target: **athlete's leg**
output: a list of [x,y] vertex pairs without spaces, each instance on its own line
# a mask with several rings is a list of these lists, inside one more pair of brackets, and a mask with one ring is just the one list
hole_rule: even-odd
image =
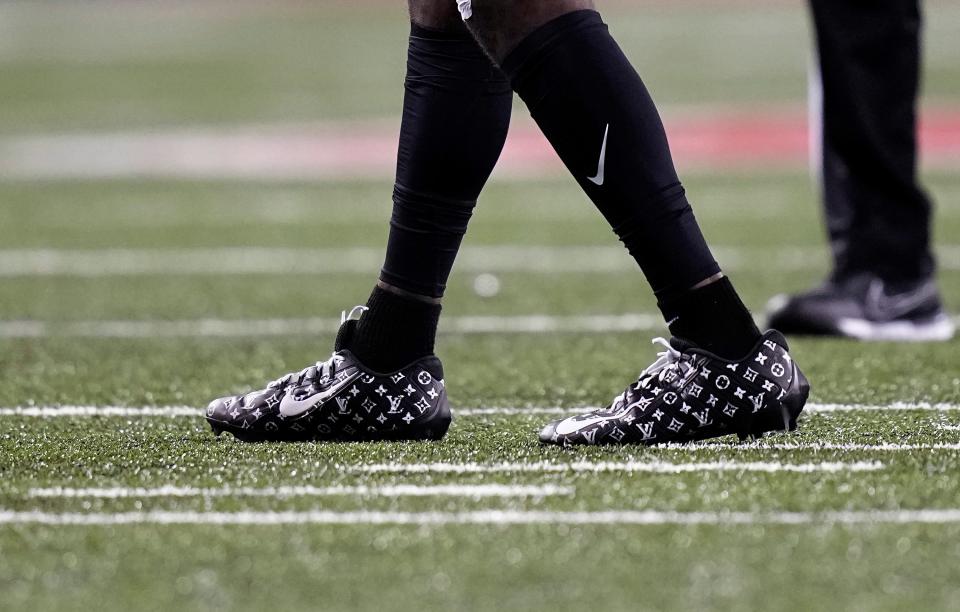
[[835,260],[834,276],[838,278],[869,270],[889,282],[913,281],[933,274],[933,260],[930,250],[930,203],[917,178],[916,109],[920,68],[921,19],[918,0],[873,0],[869,2],[810,0],[817,37],[822,92],[823,194],[827,224]]
[[490,62],[465,28],[452,0],[410,0],[411,30],[404,101],[389,240],[379,282],[368,302],[369,309],[359,322],[351,348],[364,363],[383,372],[395,369],[425,354],[432,353],[441,297],[478,195],[499,157],[509,125],[512,93],[503,73]]
[[753,346],[759,335],[750,315],[712,257],[677,177],[660,117],[642,81],[611,36],[589,0],[545,0],[520,3],[510,0],[474,0],[461,4],[468,27],[508,75],[512,85],[527,104],[531,114],[582,188],[597,206],[639,264],[656,295],[672,333],[726,357],[740,357]]
[[569,170],[613,227],[638,262],[654,290],[672,333],[689,342],[674,338],[659,355],[658,359],[604,409],[550,423],[539,434],[543,442],[561,444],[649,444],[698,440],[736,433],[746,438],[773,431],[794,429],[810,387],[790,356],[782,336],[773,330],[761,336],[729,281],[723,277],[702,236],[675,171],[660,118],[645,87],[595,11],[583,0],[548,0],[520,3],[510,0],[472,0],[467,24],[503,69]]
[[206,417],[215,432],[228,431],[243,440],[362,440],[377,439],[436,440],[446,433],[450,420],[442,365],[432,352],[440,308],[439,301],[476,200],[500,153],[508,128],[512,93],[504,76],[489,60],[459,20],[452,0],[409,0],[412,20],[402,121],[389,241],[381,276],[359,321],[346,317],[335,343],[335,353],[326,361],[286,375],[255,392],[216,399],[207,406]]

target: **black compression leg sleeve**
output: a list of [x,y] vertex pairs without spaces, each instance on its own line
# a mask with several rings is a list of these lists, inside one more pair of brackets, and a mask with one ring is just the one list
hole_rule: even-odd
[[720,272],[705,241],[675,171],[660,117],[643,83],[594,10],[570,12],[544,25],[525,38],[503,62],[503,68],[538,124],[585,192],[600,210],[642,268],[673,333],[727,358],[741,358],[760,335],[751,317],[726,277],[694,290],[690,289]]
[[672,335],[695,342],[698,346],[728,359],[742,359],[754,345],[760,334],[749,312],[734,289],[729,279],[725,277],[699,288],[659,300],[658,305],[668,323],[669,329]]
[[[441,297],[479,194],[501,152],[509,126],[512,93],[504,75],[490,61],[465,29],[454,32],[428,30],[413,24],[409,40],[407,74],[393,200],[394,204],[385,261],[380,277],[382,281],[407,293],[436,298]],[[376,287],[367,302],[368,310],[360,319],[349,347],[366,366],[382,371],[392,371],[432,352],[441,305]]]
[[421,357],[433,354],[436,332],[441,309],[440,305],[406,297],[375,287],[367,302],[368,310],[361,316],[350,342],[346,347],[352,351],[366,367],[381,372],[391,372],[401,368]]
[[524,39],[501,65],[539,126],[574,177],[603,214],[639,264],[658,297],[685,290],[720,271],[705,242],[676,173],[660,117],[642,81],[611,36],[597,11],[585,10],[568,13],[545,24]]
[[412,293],[434,297],[442,296],[456,255],[480,191],[492,171],[502,149],[508,129],[513,95],[504,75],[490,61],[466,30],[451,32],[430,30],[413,24],[410,36],[405,93],[389,241],[381,278],[386,283]]

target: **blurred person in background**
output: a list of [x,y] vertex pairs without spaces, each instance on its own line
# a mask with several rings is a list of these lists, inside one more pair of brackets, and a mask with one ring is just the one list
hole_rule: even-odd
[[869,340],[921,341],[948,340],[954,335],[954,324],[943,308],[935,279],[935,261],[931,249],[931,200],[919,183],[917,172],[917,107],[921,65],[922,20],[918,0],[811,0],[819,60],[819,72],[812,78],[810,103],[820,122],[811,126],[820,152],[818,174],[832,256],[832,271],[822,286],[793,296],[777,295],[768,304],[769,325],[789,334],[832,335]]

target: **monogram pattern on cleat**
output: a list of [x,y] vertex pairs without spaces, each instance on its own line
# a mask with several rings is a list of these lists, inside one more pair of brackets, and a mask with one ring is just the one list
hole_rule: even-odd
[[303,440],[440,439],[449,427],[450,417],[441,364],[436,357],[426,357],[394,373],[382,374],[369,371],[347,350],[334,352],[329,359],[271,382],[265,389],[241,395],[213,400],[206,409],[206,418],[215,432],[228,431],[245,441]]
[[668,342],[661,337],[654,340],[665,348],[654,363],[642,372],[637,381],[616,397],[609,407],[548,424],[540,434],[541,442],[566,445],[682,443],[736,433],[742,438],[759,436],[770,431],[792,430],[809,392],[809,385],[789,354],[785,340],[777,331],[768,331],[757,343],[747,356],[739,361],[725,360],[678,339]]

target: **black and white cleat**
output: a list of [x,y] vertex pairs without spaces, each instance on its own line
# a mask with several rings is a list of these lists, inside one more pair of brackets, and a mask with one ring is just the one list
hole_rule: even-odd
[[344,315],[334,352],[328,360],[314,364],[298,372],[286,374],[261,389],[241,395],[216,399],[207,406],[205,416],[216,436],[225,431],[244,441],[288,441],[439,440],[444,436],[451,422],[451,414],[445,387],[442,364],[436,356],[424,357],[394,372],[378,373],[365,367],[348,349],[356,319]]
[[772,330],[765,333],[750,352],[740,361],[725,360],[680,339],[656,339],[665,349],[654,363],[643,371],[637,381],[621,393],[608,407],[550,423],[540,433],[540,442],[563,445],[641,444],[686,443],[735,433],[742,440],[756,438],[770,432],[796,430],[798,417],[807,399],[810,385],[789,354],[786,342],[779,332]]

